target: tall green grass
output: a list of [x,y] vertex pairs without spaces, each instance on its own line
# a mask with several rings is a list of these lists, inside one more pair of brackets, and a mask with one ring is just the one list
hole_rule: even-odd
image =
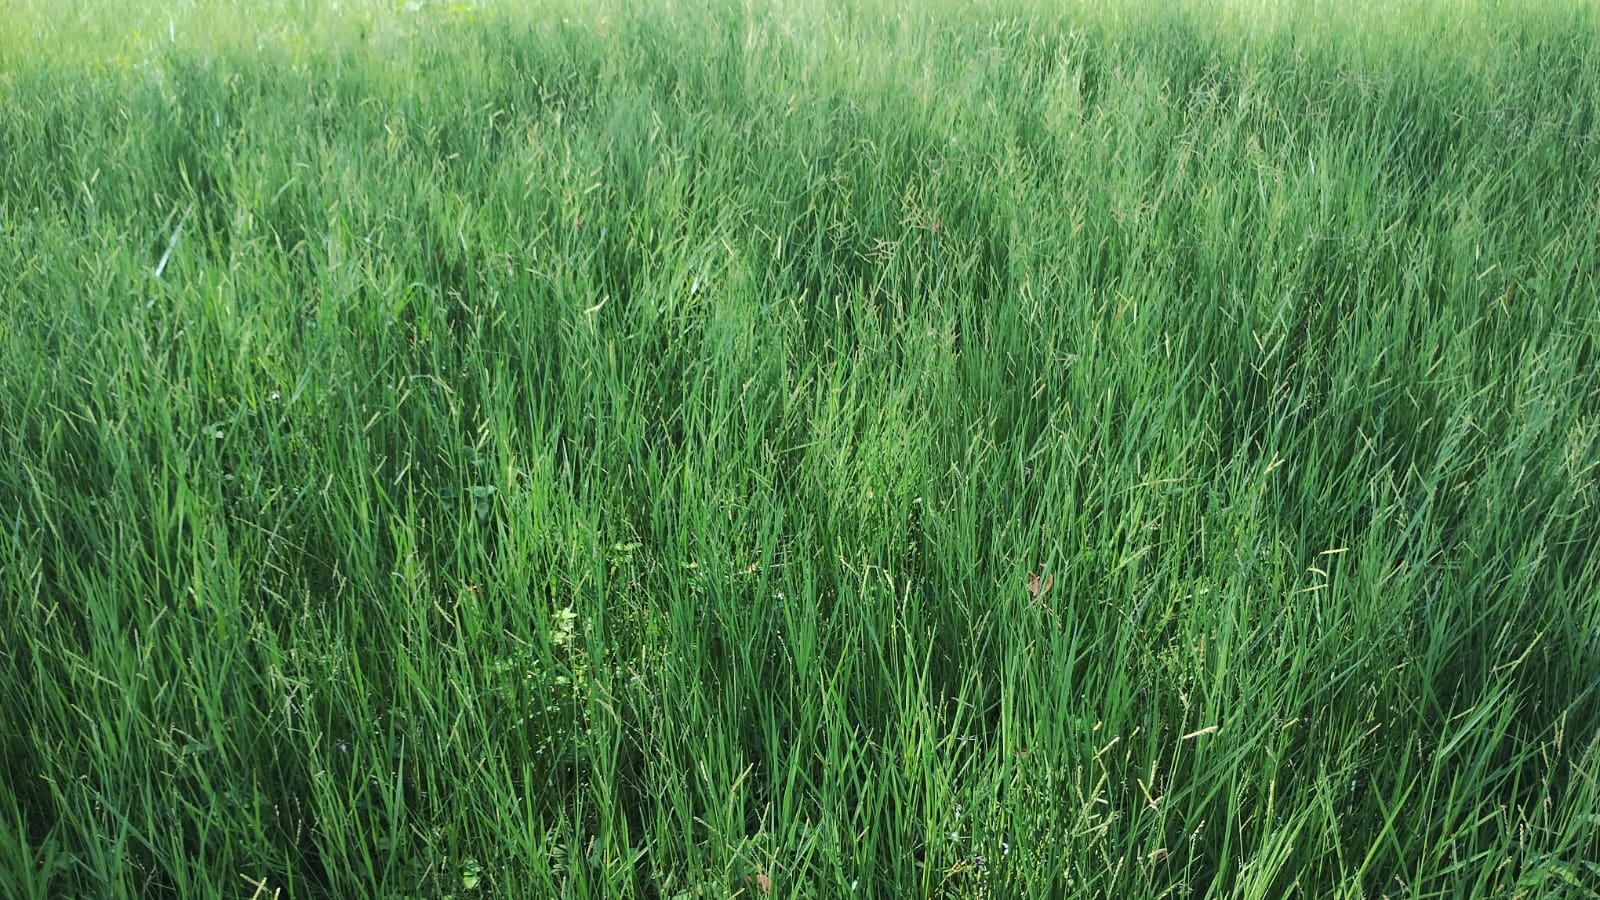
[[24,0],[0,12],[0,601],[0,893],[8,897],[494,897],[1593,896],[1600,877],[1600,18],[1593,3],[1318,3],[734,2],[88,4],[69,13]]

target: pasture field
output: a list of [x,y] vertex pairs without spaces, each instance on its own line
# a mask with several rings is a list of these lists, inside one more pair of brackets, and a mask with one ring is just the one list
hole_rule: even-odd
[[0,889],[5,898],[1596,897],[1600,869],[1600,6],[1579,1],[1161,0],[556,0],[545,2],[7,0],[0,9]]

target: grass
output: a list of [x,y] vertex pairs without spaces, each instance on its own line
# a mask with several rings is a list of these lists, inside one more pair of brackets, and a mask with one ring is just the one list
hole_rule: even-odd
[[17,0],[0,18],[0,601],[0,894],[10,897],[495,897],[1596,896],[1600,861],[1600,14],[1592,3],[1352,4],[1250,2],[913,4],[795,0],[516,4],[94,3],[64,17],[50,3]]

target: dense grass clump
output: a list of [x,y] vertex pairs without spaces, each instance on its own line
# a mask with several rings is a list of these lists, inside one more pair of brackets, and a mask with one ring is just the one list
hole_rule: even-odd
[[0,896],[75,897],[1595,896],[1600,855],[1600,20],[1593,3],[1153,2],[917,4],[834,0],[81,4],[21,0],[0,14],[0,759]]

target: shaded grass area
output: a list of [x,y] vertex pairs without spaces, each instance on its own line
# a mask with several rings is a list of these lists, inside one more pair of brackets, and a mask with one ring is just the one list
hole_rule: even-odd
[[1596,287],[1600,285],[1600,24],[1591,5],[1481,3],[1467,21],[1425,3],[1379,18],[1316,4],[974,5],[910,12],[870,3],[597,3],[526,13],[490,5],[227,6],[170,12],[114,3],[71,20],[17,7],[0,59],[0,588],[9,622],[0,636],[0,892],[10,896],[841,896],[1592,896],[1600,853],[1600,516]]

